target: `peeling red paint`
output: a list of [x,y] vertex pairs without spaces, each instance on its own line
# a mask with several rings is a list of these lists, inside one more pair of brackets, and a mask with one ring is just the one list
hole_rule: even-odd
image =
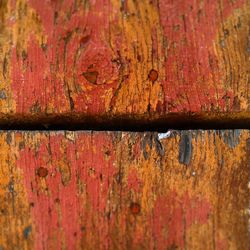
[[134,190],[136,192],[138,192],[140,188],[140,186],[142,182],[138,177],[136,169],[133,169],[130,171],[129,172],[127,183],[128,183],[128,188]]
[[[143,54],[143,48],[139,38],[134,41],[132,37],[127,38],[125,25],[132,20],[131,6],[126,1],[122,4],[106,0],[91,1],[87,4],[71,1],[45,1],[27,0],[28,7],[33,10],[37,17],[40,34],[35,31],[27,33],[23,39],[27,42],[27,49],[24,45],[19,52],[20,44],[15,44],[11,52],[11,85],[17,113],[51,113],[58,114],[72,111],[79,114],[98,115],[104,115],[111,111],[116,115],[132,113],[136,115],[147,112],[155,112],[161,114],[168,112],[189,112],[218,111],[223,112],[233,110],[234,99],[241,94],[235,84],[227,82],[229,77],[215,48],[221,46],[220,50],[224,49],[218,40],[222,25],[238,8],[243,8],[247,1],[241,0],[232,2],[228,0],[211,2],[205,1],[199,3],[195,0],[189,1],[159,1],[159,23],[155,23],[151,28],[150,52],[152,48],[152,64],[157,65],[157,59],[165,66],[165,72],[163,76],[161,69],[148,68],[144,65],[148,59]],[[133,80],[133,86],[118,97],[118,93],[124,85],[130,85]],[[138,85],[136,75],[143,75],[145,70],[148,77],[142,77],[143,86]],[[147,86],[148,79],[153,83],[159,82],[161,87]],[[238,106],[238,111],[247,106],[241,99]],[[150,94],[148,98],[150,103],[142,104],[145,100],[148,90]],[[150,6],[154,12],[157,5],[153,1]],[[124,19],[124,28],[120,22],[120,14]],[[164,60],[160,58],[161,54],[166,54]],[[21,58],[23,50],[27,57]],[[126,14],[131,19],[126,19]],[[133,45],[136,52],[132,51]],[[158,33],[161,29],[163,34]],[[228,60],[232,63],[233,58]],[[9,26],[14,27],[14,23]]]
[[[53,60],[53,52],[46,55],[44,54],[42,49],[37,42],[33,35],[30,39],[28,46],[28,51],[27,58],[24,62],[20,54],[18,58],[16,54],[17,53],[16,49],[13,49],[12,54],[12,85],[13,93],[16,103],[16,112],[19,113],[23,112],[40,113],[46,112],[51,113],[46,109],[51,105],[55,108],[57,112],[67,111],[67,100],[63,92],[64,87],[63,82],[58,79],[55,73],[51,73],[51,67],[55,67],[55,64],[51,62],[50,66],[47,62],[47,58],[48,56],[52,62]],[[45,84],[37,84],[42,82]]]
[[[163,84],[165,96],[165,101],[169,104],[168,109],[172,112],[187,111],[198,112],[204,109],[209,110],[219,106],[220,110],[225,110],[227,103],[223,97],[227,95],[230,100],[230,108],[232,108],[233,102],[233,93],[232,89],[225,89],[218,61],[214,49],[214,44],[221,20],[221,15],[225,19],[237,8],[243,6],[246,0],[235,1],[235,3],[226,0],[221,2],[221,9],[222,13],[220,13],[220,1],[204,1],[199,4],[195,0],[189,1],[169,1],[161,0],[159,8],[162,26],[168,43],[167,52],[168,55],[166,63],[166,80]],[[199,34],[194,37],[194,33]]]
[[216,243],[216,249],[221,250],[225,250],[230,249],[226,240],[224,240],[218,239]]
[[[26,146],[21,150],[20,155],[17,161],[17,166],[24,171],[25,183],[28,192],[29,202],[34,204],[32,211],[37,233],[37,239],[43,239],[43,241],[36,240],[36,249],[42,249],[44,243],[49,242],[52,248],[59,249],[66,245],[69,249],[74,249],[84,237],[83,233],[81,229],[84,225],[85,230],[91,230],[96,227],[96,233],[104,249],[108,249],[110,239],[108,235],[114,224],[115,217],[109,217],[110,205],[108,199],[109,192],[118,170],[113,165],[115,159],[112,137],[101,134],[96,134],[92,137],[87,134],[80,133],[75,140],[66,140],[63,134],[49,137],[49,141],[45,137],[39,144],[39,148],[32,149]],[[207,221],[210,210],[210,206],[208,202],[202,199],[195,197],[191,197],[187,194],[179,197],[174,191],[167,196],[162,198],[158,197],[155,203],[153,213],[153,222],[152,226],[154,238],[157,242],[159,249],[175,244],[183,248],[184,244],[183,235],[186,226],[187,230],[195,221],[204,225]],[[124,194],[132,189],[137,193],[143,184],[139,179],[136,170],[130,170],[127,182],[127,189],[124,189]],[[139,215],[142,209],[138,203],[134,202],[130,204],[129,210],[132,215]],[[35,170],[40,167],[48,169],[49,174],[46,179],[37,177]],[[59,170],[63,167],[68,166],[70,173],[70,178],[66,185],[62,183],[64,172]],[[136,236],[134,240],[134,244],[141,244],[144,238],[140,236],[140,231],[136,230]],[[98,221],[92,221],[88,218],[95,218],[97,215]],[[125,218],[121,220],[125,227],[126,223]],[[40,211],[50,211],[43,215]],[[92,207],[85,207],[89,203]],[[49,223],[50,227],[46,227]],[[53,240],[55,236],[57,240]],[[109,227],[107,221],[109,221]]]
[[[30,36],[27,50],[28,56],[25,61],[17,57],[15,48],[12,52],[12,87],[16,102],[17,112],[29,112],[32,107],[36,102],[41,108],[41,112],[50,112],[46,109],[46,105],[60,109],[52,112],[66,112],[73,108],[77,112],[85,112],[93,114],[105,112],[105,98],[106,90],[111,89],[117,84],[118,78],[118,68],[116,63],[112,62],[112,50],[108,45],[106,34],[108,30],[109,20],[106,18],[110,10],[110,5],[109,1],[98,1],[90,3],[90,10],[85,10],[81,5],[73,11],[74,5],[74,1],[53,2],[47,1],[36,1],[30,0],[29,3],[31,7],[35,9],[41,20],[44,31],[45,48],[45,53],[42,48],[43,44],[38,44],[34,36]],[[92,71],[98,72],[97,87],[90,84],[83,75],[90,67]],[[69,21],[67,18],[67,11],[71,9],[71,15]],[[87,43],[83,43],[83,35],[88,36]],[[55,22],[55,13],[57,13],[57,18]],[[25,64],[29,66],[23,70]],[[69,103],[68,99],[71,99],[73,103]],[[42,82],[45,84],[37,84]]]
[[190,197],[188,193],[187,193],[182,196],[178,196],[174,191],[163,197],[159,197],[156,201],[154,206],[154,210],[153,225],[152,224],[154,238],[156,239],[157,245],[157,249],[164,249],[167,247],[180,247],[180,249],[184,249],[185,241],[185,233],[192,224],[196,222],[202,224],[206,223],[211,209],[211,205],[203,198],[194,197]]
[[[0,172],[0,196],[3,201],[0,205],[0,220],[4,225],[0,239],[0,246],[17,246],[21,249],[51,249],[128,249],[158,249],[175,248],[184,249],[217,248],[226,249],[230,247],[242,249],[249,244],[248,218],[247,214],[249,203],[249,176],[247,143],[249,139],[249,131],[241,131],[240,137],[232,137],[233,131],[206,131],[192,134],[190,139],[193,146],[192,161],[187,168],[179,162],[178,145],[183,131],[161,140],[161,145],[166,150],[164,154],[159,154],[153,143],[146,160],[143,154],[143,140],[150,137],[153,133],[88,132],[59,132],[1,132],[0,137],[0,144],[3,167]],[[139,157],[134,157],[134,149],[139,139]],[[230,139],[236,146],[232,147],[226,142]]]
[[[69,140],[64,148],[63,143],[64,138],[63,134],[49,137],[50,149],[45,141],[41,141],[39,149],[32,149],[25,147],[20,153],[20,157],[17,162],[18,167],[24,171],[25,183],[28,192],[29,202],[33,203],[32,213],[37,232],[36,249],[43,249],[44,244],[50,243],[50,248],[56,249],[60,249],[65,246],[69,249],[75,249],[84,235],[81,229],[84,225],[85,230],[92,230],[95,226],[103,249],[107,249],[109,244],[108,231],[108,226],[103,215],[107,212],[108,206],[108,201],[109,187],[112,183],[112,178],[116,172],[113,166],[114,157],[111,153],[107,160],[103,155],[104,146],[112,147],[111,138],[107,136],[97,135],[93,138],[85,134],[80,134],[76,143]],[[71,177],[66,186],[62,184],[62,174],[59,170],[61,165],[65,165],[69,167]],[[40,166],[46,167],[49,171],[49,175],[44,181],[35,176],[35,169]],[[88,219],[93,217],[98,213],[102,214],[97,221],[92,221]],[[92,143],[96,144],[95,153],[93,153]],[[86,203],[91,204],[91,207],[85,207]],[[43,214],[41,211],[50,211]],[[111,147],[109,151],[114,152]],[[49,229],[46,225],[50,225]]]

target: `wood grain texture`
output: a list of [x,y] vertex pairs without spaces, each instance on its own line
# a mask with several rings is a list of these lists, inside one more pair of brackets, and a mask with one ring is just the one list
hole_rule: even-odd
[[92,119],[94,123],[106,121],[114,121],[120,119],[147,122],[174,118],[180,121],[191,116],[204,121],[224,119],[228,121],[238,120],[249,121],[250,37],[250,0],[144,0],[138,1],[122,0],[0,0],[0,123],[16,120],[23,121],[24,118],[30,122],[55,122],[57,118],[64,118],[70,117],[71,121],[88,121]]
[[91,132],[0,132],[0,154],[1,158],[0,173],[0,249],[169,249],[237,249],[246,250],[250,248],[250,217],[249,210],[250,188],[250,133],[246,130],[228,130],[224,131],[169,131],[165,134],[149,133]]

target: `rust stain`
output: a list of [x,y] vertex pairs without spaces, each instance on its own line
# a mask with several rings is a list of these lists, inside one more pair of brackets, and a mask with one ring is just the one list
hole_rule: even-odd
[[148,75],[148,79],[149,77],[150,81],[155,82],[158,78],[158,72],[156,70],[152,69],[151,69]]
[[37,174],[40,178],[41,177],[45,178],[48,174],[48,170],[47,169],[43,167],[39,167],[37,170]]
[[130,210],[133,215],[138,215],[140,213],[141,209],[139,204],[134,202],[133,201],[130,205]]

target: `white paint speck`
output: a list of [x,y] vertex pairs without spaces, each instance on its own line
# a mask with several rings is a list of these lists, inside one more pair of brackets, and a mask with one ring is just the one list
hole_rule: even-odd
[[167,138],[171,136],[171,132],[173,131],[170,130],[165,133],[158,133],[158,139],[161,140]]

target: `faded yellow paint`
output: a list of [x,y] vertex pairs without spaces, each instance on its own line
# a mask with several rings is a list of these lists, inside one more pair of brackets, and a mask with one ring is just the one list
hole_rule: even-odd
[[46,43],[46,37],[44,33],[43,27],[41,23],[40,18],[27,2],[27,0],[16,0],[16,3],[14,4],[14,8],[11,13],[14,23],[13,27],[9,27],[11,28],[13,45],[16,46],[17,53],[20,57],[23,53],[28,53],[27,48],[28,43],[30,37],[34,36],[37,40],[39,44]]
[[32,36],[37,40],[39,44],[46,42],[46,37],[43,33],[43,28],[38,17],[33,9],[28,5],[26,0],[16,0],[15,4],[12,4],[12,1],[5,0],[0,2],[0,18],[1,22],[0,27],[0,65],[2,65],[1,70],[0,77],[1,87],[0,110],[2,114],[8,114],[16,111],[16,106],[12,92],[11,87],[11,81],[14,79],[11,79],[11,63],[12,49],[16,48],[17,57],[22,57],[26,56],[28,52],[27,47],[30,37]]
[[[246,142],[249,137],[249,132],[242,132],[237,146],[231,148],[223,140],[223,136],[219,135],[214,132],[210,134],[203,131],[197,137],[192,139],[193,149],[192,159],[188,167],[182,164],[178,161],[179,153],[179,137],[168,138],[161,140],[162,145],[165,150],[164,157],[160,156],[153,141],[152,150],[147,149],[148,155],[148,159],[143,158],[143,152],[141,151],[140,156],[132,161],[128,160],[129,150],[128,145],[134,145],[134,138],[125,137],[120,147],[117,147],[117,151],[122,153],[119,158],[121,161],[123,175],[125,180],[133,168],[138,175],[142,189],[138,192],[130,191],[132,200],[140,201],[142,216],[136,219],[137,227],[142,228],[146,226],[144,216],[152,213],[157,198],[172,192],[174,190],[179,198],[188,193],[190,197],[194,196],[207,199],[211,205],[212,211],[206,224],[194,224],[187,230],[186,243],[187,249],[209,249],[213,242],[213,237],[217,240],[216,244],[220,244],[220,240],[227,243],[230,249],[237,249],[236,242],[244,240],[244,236],[235,232],[233,227],[237,222],[239,227],[241,214],[245,211],[247,198],[246,190],[242,188],[242,193],[233,193],[235,190],[240,191],[242,186],[246,187],[249,173],[243,170],[248,158],[246,147]],[[149,231],[143,233],[145,242],[150,236],[152,228],[148,228]],[[213,235],[214,226],[216,229],[216,235]],[[243,210],[237,209],[238,204]],[[238,199],[237,203],[237,206],[234,199]],[[126,237],[126,231],[122,237]]]
[[1,89],[0,90],[2,94],[2,98],[0,98],[0,107],[1,113],[4,113],[15,112],[15,109],[13,104],[12,95],[10,87],[11,80],[10,79],[10,65],[11,47],[12,45],[10,41],[11,41],[11,37],[12,35],[10,29],[6,24],[7,22],[11,20],[11,12],[9,4],[11,2],[7,0],[3,0],[5,1],[1,1],[0,6],[0,63],[2,66],[2,70],[0,74]]
[[[0,201],[1,199],[0,208],[0,223],[1,227],[0,234],[0,245],[2,249],[32,249],[34,238],[34,227],[31,220],[30,211],[32,208],[27,198],[22,171],[16,167],[16,159],[18,156],[19,139],[12,133],[1,133],[0,138],[0,156],[1,160],[0,173]],[[25,234],[27,235],[27,239],[25,238]]]
[[248,103],[250,88],[249,82],[250,60],[250,42],[249,38],[250,30],[249,24],[250,14],[250,3],[248,0],[244,7],[234,10],[232,14],[228,18],[222,22],[216,39],[214,42],[214,49],[217,56],[218,57],[219,69],[220,74],[222,74],[222,81],[226,88],[234,94],[232,102],[233,102],[233,111],[245,111],[249,110],[249,101]]
[[[159,101],[163,103],[163,91],[161,82],[165,80],[164,54],[162,29],[160,24],[158,8],[148,1],[125,1],[125,6],[122,6],[122,1],[112,0],[113,7],[115,10],[113,16],[117,24],[112,26],[111,39],[112,47],[116,48],[116,43],[120,42],[118,58],[122,59],[121,64],[121,73],[119,81],[119,86],[114,98],[115,98],[114,112],[121,114],[131,113],[142,114],[148,112],[148,105],[150,105],[151,112],[156,110],[156,107]],[[148,76],[151,69],[155,69],[158,73],[158,79],[154,82],[150,81]],[[119,13],[121,9],[123,13]]]

